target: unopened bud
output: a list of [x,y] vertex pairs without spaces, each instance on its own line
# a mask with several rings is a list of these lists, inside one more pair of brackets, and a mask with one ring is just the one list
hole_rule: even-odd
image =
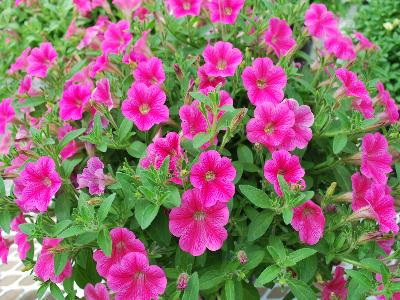
[[186,288],[188,284],[188,279],[189,277],[187,273],[181,273],[178,277],[177,282],[177,286],[176,284],[177,289],[182,290],[186,289]]
[[332,182],[330,186],[328,188],[326,193],[326,197],[330,197],[334,194],[337,184],[336,182]]
[[255,148],[256,152],[262,153],[264,148],[263,145],[259,143],[255,143],[254,146],[254,150]]
[[98,205],[102,203],[103,199],[99,197],[95,197],[90,199],[87,201],[88,204],[93,206]]
[[175,73],[178,79],[181,80],[184,78],[183,73],[179,65],[178,64],[174,64],[174,67],[173,65]]
[[243,119],[246,114],[248,109],[246,108],[241,108],[240,112],[237,114],[235,116],[232,120],[229,127],[230,127],[231,131],[231,132],[235,132],[235,131],[237,128],[241,123]]
[[248,262],[248,258],[247,255],[244,250],[239,250],[241,251],[238,251],[237,255],[238,261],[239,259],[240,264],[244,265],[245,264]]

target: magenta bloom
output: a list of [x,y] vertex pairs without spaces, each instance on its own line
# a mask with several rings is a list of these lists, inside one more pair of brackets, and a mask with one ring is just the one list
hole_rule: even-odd
[[46,212],[52,198],[60,188],[62,182],[60,177],[56,170],[54,161],[50,157],[44,156],[37,160],[37,162],[28,162],[18,178],[14,180],[15,187],[14,192],[16,199],[16,203],[20,206],[23,211],[42,212]]
[[110,85],[109,80],[105,77],[97,81],[95,90],[93,91],[92,98],[96,103],[101,104],[107,106],[110,111],[113,107],[113,101],[110,89]]
[[212,251],[217,251],[221,248],[228,235],[224,226],[228,223],[229,217],[229,211],[226,204],[222,202],[218,202],[211,206],[209,206],[202,192],[197,189],[189,189],[182,196],[182,201],[181,206],[171,210],[169,217],[169,228],[171,233],[175,236],[180,238],[179,241],[180,248],[194,256],[202,255],[206,250],[206,248]]
[[219,153],[213,149],[200,154],[198,162],[193,165],[190,174],[190,183],[196,188],[200,189],[207,207],[212,206],[218,202],[227,202],[234,196],[235,190],[235,185],[232,183],[236,175],[236,171],[232,164],[231,160],[225,157],[221,157]]
[[116,23],[110,23],[107,29],[104,34],[104,40],[101,46],[101,48],[104,54],[117,54],[124,53],[126,49],[132,38],[132,34],[129,32],[130,26],[129,22],[125,21],[126,20],[122,20]]
[[283,141],[294,138],[294,132],[292,128],[295,124],[295,115],[293,111],[289,109],[288,105],[284,103],[276,104],[270,102],[266,102],[257,106],[254,112],[254,118],[250,119],[246,126],[247,138],[251,143],[261,143],[271,151],[276,148],[279,148]]
[[207,124],[207,120],[198,107],[199,103],[195,101],[190,104],[186,104],[181,107],[179,111],[179,115],[181,120],[181,124],[183,136],[190,140],[192,140],[198,133],[203,132],[207,132],[208,125]]
[[94,287],[92,284],[88,283],[85,287],[84,289],[84,293],[85,299],[90,300],[109,300],[110,298],[108,292],[106,288],[103,284],[99,283],[97,283]]
[[28,58],[27,57],[28,64],[27,69],[27,73],[33,76],[43,78],[47,76],[48,69],[52,67],[54,63],[57,58],[57,53],[50,42],[46,42],[41,44],[40,44],[39,48],[33,48]]
[[303,177],[305,173],[304,169],[300,165],[299,157],[291,154],[285,150],[280,150],[272,153],[272,159],[265,162],[264,169],[264,176],[274,187],[275,192],[280,196],[282,196],[282,192],[279,184],[278,175],[281,175],[285,181],[289,184],[297,184],[299,183],[304,186],[304,182]]
[[251,67],[249,66],[245,68],[242,74],[243,85],[247,91],[247,94],[251,103],[257,105],[266,102],[271,102],[275,104],[281,102],[284,96],[283,90],[287,83],[287,78],[283,69],[279,66],[275,66],[270,58],[256,58]]
[[312,201],[310,200],[299,206],[293,209],[294,214],[292,219],[291,224],[294,229],[299,232],[299,237],[301,241],[307,244],[312,245],[316,244],[322,237],[324,233],[325,222],[325,218],[323,214],[322,209]]
[[392,157],[388,151],[388,143],[385,137],[378,132],[374,134],[369,133],[364,136],[362,140],[362,150],[361,173],[365,176],[369,178],[378,183],[385,184],[387,180],[387,174],[392,171],[391,165],[392,161]]
[[347,296],[348,291],[346,287],[347,282],[345,278],[344,277],[344,270],[342,267],[338,266],[335,268],[335,272],[333,278],[329,281],[325,282],[323,287],[322,294],[322,300],[329,300],[333,298],[331,297],[336,297],[335,299],[341,300],[345,300]]
[[3,264],[7,264],[8,255],[9,251],[9,246],[7,242],[3,237],[1,227],[0,229],[0,258]]
[[125,117],[130,120],[142,131],[148,131],[153,125],[162,123],[168,120],[169,116],[169,112],[168,108],[165,104],[166,98],[165,92],[157,86],[151,86],[149,87],[142,83],[133,83],[131,87],[128,91],[128,97],[122,104],[122,112]]
[[234,24],[240,11],[244,5],[245,0],[211,0],[208,5],[208,9],[210,10],[210,18],[211,22],[215,23],[230,24]]
[[156,57],[152,57],[152,58],[146,61],[139,63],[137,67],[133,72],[134,79],[138,82],[146,84],[147,86],[156,85],[160,86],[165,80],[165,74],[163,66],[162,60]]
[[90,73],[89,73],[91,78],[95,78],[97,74],[106,70],[110,70],[112,69],[111,66],[108,56],[108,54],[101,54],[92,62],[89,65]]
[[[63,160],[67,159],[71,157],[79,150],[78,143],[74,140],[73,140],[67,144],[61,151],[60,154]],[[58,140],[61,141],[65,136],[65,135],[74,130],[77,130],[68,123],[64,123],[63,127],[58,128],[57,135]]]
[[[373,181],[357,172],[352,175],[351,179],[352,183],[352,207],[353,211],[357,211],[358,210],[366,205],[364,197],[366,192],[370,189],[372,182]],[[389,193],[390,195],[390,190]]]
[[64,280],[72,275],[72,267],[71,262],[69,259],[60,275],[55,275],[54,264],[54,252],[57,248],[60,243],[61,243],[62,239],[48,238],[44,238],[43,241],[41,252],[36,263],[34,270],[35,274],[43,281],[51,280],[52,282],[59,283],[64,281]]
[[96,269],[99,274],[104,277],[108,279],[111,267],[115,265],[119,265],[124,256],[129,253],[139,253],[147,256],[147,253],[143,244],[140,240],[136,238],[135,234],[126,228],[115,228],[110,231],[110,235],[112,240],[112,252],[110,257],[108,257],[104,254],[102,250],[96,250],[93,254],[93,258],[96,262]]
[[6,98],[1,101],[0,106],[0,134],[4,134],[5,133],[7,124],[11,122],[14,118],[15,116],[15,112],[13,106],[11,105],[12,101],[12,99],[10,98]]
[[340,34],[335,34],[331,35],[325,40],[324,45],[328,53],[333,55],[339,59],[351,61],[355,59],[356,57],[356,52],[353,45],[351,38]]
[[17,233],[14,237],[14,243],[17,244],[18,248],[18,253],[21,260],[25,260],[28,252],[30,249],[30,243],[28,239],[28,235],[24,233],[19,229],[19,225],[22,224],[26,223],[25,218],[23,214],[20,214],[14,218],[11,223],[11,230],[15,231]]
[[332,12],[328,10],[324,4],[316,3],[312,3],[308,10],[306,11],[305,16],[305,25],[311,35],[315,37],[324,39],[329,36],[338,34],[339,32],[338,26],[338,22],[336,18]]
[[267,44],[273,49],[275,53],[278,57],[285,56],[289,51],[292,47],[296,45],[296,41],[293,38],[292,31],[288,24],[287,24],[286,20],[282,20],[278,18],[271,18],[269,22],[269,26],[265,34],[265,40]]
[[91,95],[91,90],[88,85],[80,84],[73,84],[65,89],[64,89],[60,103],[60,112],[59,112],[61,120],[78,120],[82,119],[83,112],[86,104],[89,102]]
[[361,49],[372,49],[376,48],[376,45],[373,43],[366,37],[360,32],[355,32],[354,34],[355,38],[359,41],[359,46],[360,44]]
[[31,75],[25,75],[25,76],[20,82],[20,84],[18,90],[18,95],[22,95],[26,94],[31,97],[37,96],[41,93],[32,86],[33,80]]
[[142,32],[142,36],[136,41],[130,52],[124,55],[122,60],[125,64],[129,64],[133,62],[138,62],[145,61],[152,56],[152,54],[151,50],[148,46],[147,41],[150,30],[147,30]]
[[389,92],[385,89],[383,84],[382,82],[378,82],[376,86],[376,87],[378,91],[378,98],[380,102],[384,107],[385,109],[384,113],[382,113],[381,118],[385,120],[388,120],[391,124],[395,124],[399,119],[399,116],[398,107],[395,101],[391,96]]
[[130,20],[131,14],[132,16],[132,12],[135,11],[141,6],[142,2],[141,0],[113,0],[112,3],[119,9],[123,12],[125,17]]
[[176,18],[180,18],[186,16],[198,16],[200,13],[201,6],[202,0],[167,0],[167,4],[173,14]]
[[150,265],[147,257],[140,253],[135,252],[126,254],[122,259],[120,264],[117,264],[111,267],[109,275],[107,279],[107,284],[116,294],[115,300],[121,300],[132,299],[145,300],[158,299],[158,295],[163,294],[166,288],[167,280],[164,271],[159,267],[155,265]]
[[84,168],[82,174],[77,174],[77,181],[80,189],[83,188],[88,187],[90,195],[101,195],[104,193],[106,178],[103,171],[104,165],[101,160],[97,157],[91,157],[87,162],[87,168]]
[[21,70],[25,71],[27,69],[28,65],[28,58],[31,50],[32,49],[28,47],[21,53],[19,57],[17,57],[15,63],[11,65],[8,71],[7,70],[7,74],[12,74],[16,72]]
[[217,77],[211,76],[208,75],[204,68],[204,66],[200,67],[199,67],[197,74],[199,79],[199,89],[201,90],[210,87],[214,87],[214,88],[218,86],[220,83],[222,88],[224,86],[226,81],[225,78],[221,77]]
[[208,76],[221,77],[226,77],[233,76],[238,66],[242,61],[242,54],[239,49],[233,47],[232,43],[219,41],[213,46],[207,45],[202,54],[205,62],[204,69]]

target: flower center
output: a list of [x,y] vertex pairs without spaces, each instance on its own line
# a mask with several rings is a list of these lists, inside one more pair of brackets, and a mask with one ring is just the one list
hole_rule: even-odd
[[207,181],[211,181],[215,179],[215,173],[211,171],[207,171],[205,176],[205,180]]
[[191,3],[188,1],[184,1],[183,4],[183,9],[186,10],[190,10],[191,8]]
[[266,87],[266,83],[265,80],[259,79],[258,79],[256,83],[258,88],[262,89]]
[[266,125],[264,129],[264,132],[267,134],[272,134],[274,130],[273,125],[270,123],[266,124]]
[[227,66],[227,62],[224,60],[219,60],[217,64],[217,69],[220,70],[224,70]]
[[285,175],[285,171],[283,169],[279,169],[277,173],[279,175],[284,176]]
[[118,242],[116,245],[116,249],[118,250],[122,250],[124,248],[124,244],[121,240],[121,242]]
[[134,280],[140,281],[144,281],[145,277],[145,274],[141,272],[135,272],[134,275]]
[[154,75],[151,80],[151,81],[153,85],[157,84],[158,80]]
[[47,176],[43,181],[43,184],[48,187],[50,187],[52,182],[51,181]]
[[224,12],[227,16],[230,16],[232,13],[232,8],[230,7],[225,7]]
[[204,220],[206,216],[205,212],[201,211],[196,211],[193,216],[193,218],[197,221],[202,221]]
[[303,218],[304,217],[307,217],[311,215],[312,215],[313,211],[311,208],[305,208],[302,213]]
[[142,104],[141,106],[140,104],[139,110],[142,115],[145,115],[149,113],[150,111],[150,106],[147,104]]

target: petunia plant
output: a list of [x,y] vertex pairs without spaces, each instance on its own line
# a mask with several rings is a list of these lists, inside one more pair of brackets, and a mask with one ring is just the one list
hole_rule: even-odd
[[361,299],[374,295],[379,299],[398,299],[400,292],[398,225],[396,211],[400,202],[400,142],[398,105],[379,77],[380,48],[360,32],[346,32],[340,17],[323,4],[304,1],[210,0],[84,0],[62,1],[40,0],[1,1],[0,98],[0,260],[6,264],[10,246],[15,244],[25,269],[41,284],[36,297],[43,298],[50,294],[57,299],[120,300],[181,299],[185,300],[210,299],[259,299],[265,288],[281,287],[288,299],[308,300]]

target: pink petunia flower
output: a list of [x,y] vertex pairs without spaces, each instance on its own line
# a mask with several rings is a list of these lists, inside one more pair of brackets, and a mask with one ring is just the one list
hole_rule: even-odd
[[374,43],[373,43],[366,37],[360,32],[355,32],[354,34],[355,38],[359,41],[359,46],[360,44],[361,49],[373,49],[377,47]]
[[199,89],[201,90],[210,87],[217,87],[220,83],[222,88],[224,86],[226,82],[225,78],[221,77],[217,77],[211,76],[208,75],[204,68],[204,66],[200,67],[199,66],[197,74],[199,79]]
[[200,12],[202,0],[167,0],[167,4],[169,8],[172,12],[175,17],[177,18],[181,18],[187,16],[197,16],[201,13]]
[[3,98],[0,104],[0,134],[4,134],[6,132],[6,128],[7,124],[11,122],[14,118],[15,116],[15,112],[13,107],[11,104],[13,99],[9,98],[5,98],[4,100]]
[[111,267],[107,281],[108,286],[114,291],[116,292],[115,300],[137,299],[144,300],[158,299],[158,295],[163,294],[166,288],[167,280],[164,271],[159,267],[155,265],[150,265],[147,257],[140,253],[135,252],[126,254],[122,259],[120,264],[115,265]]
[[391,239],[382,239],[377,241],[378,246],[384,251],[386,255],[390,255],[391,251],[392,253],[392,248],[394,244],[395,240],[394,238],[389,238]]
[[73,36],[82,30],[83,29],[78,29],[77,25],[76,24],[76,18],[74,17],[70,23],[68,27],[65,35],[64,38],[66,40],[70,39]]
[[148,60],[139,63],[137,67],[133,72],[134,79],[138,82],[146,84],[148,86],[154,85],[161,86],[165,79],[165,74],[162,60],[156,57],[153,57]]
[[57,57],[57,53],[50,42],[46,42],[41,44],[38,48],[33,48],[30,53],[29,57],[27,58],[28,64],[27,69],[27,73],[30,75],[42,78],[45,78],[47,75],[49,67],[50,69],[54,64]]
[[200,190],[204,198],[205,204],[207,207],[212,206],[218,202],[227,202],[234,196],[235,190],[235,185],[232,183],[236,175],[236,171],[232,164],[231,160],[225,157],[221,157],[219,153],[214,150],[209,150],[211,151],[202,152],[197,163],[193,164],[190,174],[190,181],[192,185]]
[[251,67],[249,66],[244,69],[242,76],[243,83],[250,101],[254,106],[266,102],[271,102],[276,104],[282,101],[284,94],[283,90],[287,83],[287,78],[283,69],[279,66],[275,66],[270,58],[256,58]]
[[224,226],[228,223],[229,217],[229,211],[226,204],[222,202],[218,202],[211,206],[209,206],[202,192],[197,189],[191,189],[184,192],[182,196],[182,202],[180,206],[171,210],[169,217],[169,227],[170,231],[174,236],[179,237],[179,245],[182,250],[188,252],[194,256],[202,255],[206,250],[206,248],[212,251],[217,251],[221,248],[228,235]]
[[165,105],[166,97],[165,92],[157,86],[151,86],[149,87],[142,83],[133,83],[131,87],[128,91],[128,97],[122,104],[122,114],[128,119],[134,122],[138,129],[142,131],[148,131],[153,125],[162,123],[168,120],[169,116],[169,108]]
[[316,3],[312,3],[308,10],[306,11],[305,16],[305,21],[304,23],[310,34],[315,37],[324,39],[329,36],[338,34],[340,32],[338,28],[338,21],[332,12],[328,10],[324,4]]
[[127,20],[131,20],[130,19],[132,15],[132,12],[137,10],[141,5],[142,4],[142,0],[113,0],[112,2],[116,7],[122,11],[124,15]]
[[291,224],[294,229],[299,232],[299,237],[301,241],[307,244],[312,245],[316,244],[322,237],[324,233],[325,222],[325,218],[323,214],[322,209],[312,201],[310,200],[299,206],[293,209],[293,218]]
[[81,70],[76,73],[68,80],[64,83],[64,89],[65,89],[74,84],[80,84],[88,86],[91,89],[93,89],[93,82],[91,78],[90,77],[90,65],[83,67]]
[[305,173],[304,169],[300,165],[299,157],[291,154],[285,150],[280,150],[272,153],[272,159],[265,162],[264,169],[264,176],[274,187],[275,192],[280,196],[283,196],[281,188],[279,184],[278,175],[281,175],[285,181],[289,184],[296,184],[300,183],[303,187],[305,185],[303,177]]
[[239,49],[233,47],[232,43],[219,41],[213,46],[207,45],[202,54],[205,62],[204,69],[208,76],[221,77],[226,77],[233,76],[238,66],[242,61],[242,54]]
[[392,171],[391,165],[392,161],[392,157],[388,150],[388,143],[385,137],[378,132],[374,134],[369,133],[364,136],[362,140],[362,156],[361,167],[360,169],[362,174],[367,177],[378,183],[385,184],[387,181],[387,174]]
[[71,262],[69,259],[60,275],[55,275],[54,262],[55,253],[58,247],[62,240],[63,239],[49,238],[44,238],[43,240],[41,252],[34,268],[35,273],[42,281],[46,281],[50,280],[55,283],[63,282],[67,278],[69,278],[72,274],[72,267]]
[[18,178],[14,180],[15,187],[14,192],[16,198],[16,202],[24,212],[32,211],[33,212],[46,212],[52,197],[54,196],[61,186],[62,181],[59,175],[56,171],[55,163],[50,157],[44,156],[39,158],[36,162],[28,162]]
[[89,102],[91,94],[91,90],[88,85],[80,84],[74,84],[64,89],[60,103],[60,111],[59,113],[62,120],[78,120],[82,119],[83,112],[86,104]]
[[34,85],[38,85],[39,84],[38,80],[34,80],[37,78],[31,78],[33,77],[29,75],[25,75],[25,76],[20,82],[20,84],[18,89],[18,93],[19,95],[23,95],[25,94],[29,96],[30,97],[34,97],[40,95],[40,91],[36,89]]
[[190,140],[193,140],[194,136],[201,132],[206,133],[208,128],[207,121],[204,115],[203,115],[198,107],[199,102],[195,101],[190,104],[186,104],[181,107],[179,111],[179,115],[181,120],[181,124],[183,136]]
[[345,300],[347,296],[348,291],[346,287],[347,282],[345,278],[344,277],[344,270],[342,267],[338,266],[335,269],[334,275],[332,279],[331,280],[324,283],[322,293],[322,300],[329,300],[333,298],[331,297],[336,297],[335,299],[341,300]]
[[101,48],[104,54],[117,54],[124,53],[126,49],[132,38],[132,34],[129,32],[130,26],[129,22],[125,21],[126,20],[122,20],[116,23],[110,23],[107,29],[104,34],[104,40],[102,44]]
[[372,181],[372,180],[364,176],[357,172],[352,175],[351,179],[352,183],[352,207],[353,211],[357,211],[358,210],[366,205],[364,197],[367,190],[371,187]]
[[244,5],[245,0],[211,0],[208,5],[208,9],[210,10],[210,18],[211,22],[216,23],[229,24],[233,24],[235,23],[240,11]]
[[[64,160],[69,158],[73,156],[79,149],[79,147],[77,141],[73,140],[72,140],[61,150],[60,154],[62,159]],[[60,142],[69,132],[75,130],[77,129],[73,127],[68,123],[64,123],[64,125],[57,130],[57,137]]]
[[3,238],[2,234],[2,230],[0,227],[0,258],[3,264],[7,264],[8,255],[9,251],[9,246],[6,240]]
[[288,139],[292,139],[294,136],[294,132],[292,128],[295,124],[295,114],[285,103],[275,104],[270,102],[266,102],[257,106],[254,112],[254,118],[250,119],[246,126],[247,138],[251,143],[261,143],[271,151],[281,146],[282,142]]
[[11,230],[15,231],[17,233],[14,237],[14,241],[15,243],[18,247],[18,253],[21,260],[25,260],[28,252],[29,252],[30,248],[30,243],[28,239],[28,235],[24,233],[20,230],[19,225],[22,224],[26,223],[25,218],[23,214],[20,214],[14,218],[11,223]]
[[356,52],[353,45],[351,38],[340,34],[335,34],[331,35],[325,40],[324,45],[325,48],[328,53],[333,55],[339,59],[351,61],[355,59],[356,57]]
[[104,193],[106,182],[106,177],[103,170],[104,169],[104,165],[101,160],[97,157],[91,157],[87,162],[87,168],[84,168],[82,174],[77,174],[77,180],[79,187],[79,189],[87,187],[91,195],[101,195]]
[[73,0],[73,2],[78,12],[83,16],[87,16],[91,11],[97,7],[102,6],[104,7],[102,8],[108,8],[108,4],[106,0]]
[[92,94],[92,98],[96,103],[101,104],[107,106],[110,111],[113,107],[113,101],[110,89],[110,84],[108,78],[104,77],[105,78],[102,78],[96,82],[96,87]]
[[287,24],[286,20],[282,20],[278,18],[271,18],[269,22],[269,26],[265,34],[265,40],[267,44],[273,49],[278,58],[286,55],[292,47],[296,45],[296,41],[293,38],[292,31],[288,24]]
[[133,15],[135,19],[136,18],[137,18],[142,22],[147,18],[145,17],[149,14],[149,10],[146,8],[142,6],[143,7],[140,7],[135,11]]
[[102,283],[98,283],[94,286],[90,283],[89,283],[85,286],[84,291],[84,293],[85,299],[90,300],[110,300],[110,298],[107,289]]
[[380,103],[384,106],[385,110],[380,116],[382,119],[387,120],[392,124],[395,124],[399,119],[399,113],[398,109],[399,109],[395,101],[391,96],[389,92],[385,89],[383,84],[382,82],[378,82],[376,86],[376,87],[378,91],[378,95],[377,97]]
[[112,69],[112,67],[108,57],[108,54],[102,54],[98,56],[97,56],[95,60],[90,63],[89,66],[90,71],[89,74],[91,78],[95,78],[98,73],[108,70],[111,71]]
[[95,25],[86,28],[84,35],[77,47],[79,50],[87,46],[95,50],[99,50],[101,48],[101,44],[104,40],[104,34],[107,29],[110,22],[107,16],[99,16]]
[[129,53],[125,53],[122,60],[125,64],[129,64],[133,62],[138,62],[145,61],[151,57],[152,55],[151,49],[149,47],[147,42],[148,38],[148,34],[150,33],[150,30],[146,30],[148,31],[143,31],[141,37],[137,40],[132,48]]
[[7,72],[10,75],[16,72],[21,70],[24,71],[27,69],[28,65],[28,59],[31,49],[29,47],[25,49],[16,60],[14,64],[12,64]]

